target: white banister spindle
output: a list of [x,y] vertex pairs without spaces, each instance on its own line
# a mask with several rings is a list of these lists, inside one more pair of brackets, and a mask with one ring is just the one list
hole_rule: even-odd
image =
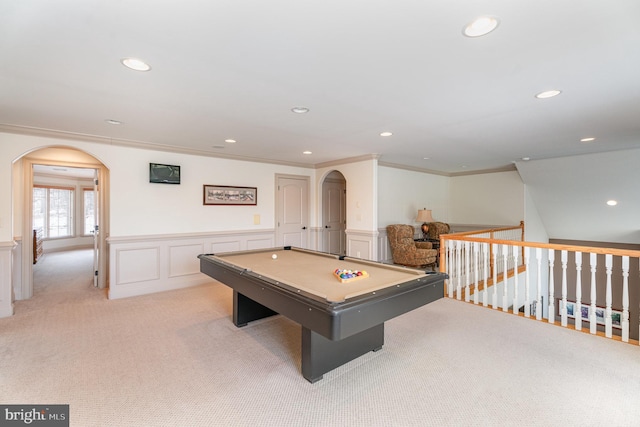
[[473,255],[474,280],[475,285],[474,286],[474,293],[473,302],[476,306],[479,302],[479,269],[480,267],[478,263],[479,256],[479,252],[480,242],[473,242],[473,247],[472,251]]
[[621,323],[622,333],[622,342],[629,342],[629,309],[628,311],[629,301],[628,279],[629,275],[629,256],[623,256],[622,259],[623,290],[622,293],[622,309],[623,307]]
[[555,299],[554,295],[555,291],[554,288],[554,270],[555,250],[549,248],[548,252],[549,274],[549,289],[548,318],[548,322],[554,324],[555,322]]
[[456,243],[456,270],[458,273],[456,284],[456,299],[461,301],[462,280],[461,259],[463,243],[464,242],[458,241]]
[[576,297],[575,310],[573,314],[575,321],[575,329],[578,331],[582,330],[582,303],[581,305],[582,291],[581,277],[582,271],[582,252],[575,252],[576,272],[576,287],[575,291]]
[[597,254],[593,253],[590,253],[591,284],[590,293],[590,300],[591,302],[589,310],[590,334],[596,334],[597,329],[596,318],[596,281],[597,259]]
[[567,316],[567,269],[568,253],[566,250],[562,250],[561,253],[562,277],[561,292],[561,299],[559,307],[561,318],[561,326],[566,327],[568,323]]
[[502,246],[503,270],[503,287],[502,304],[502,308],[503,312],[508,312],[508,285],[508,262],[509,254],[508,247],[506,244]]
[[512,246],[512,253],[514,264],[514,294],[513,299],[512,310],[513,314],[517,314],[519,310],[518,299],[518,259],[520,247],[516,246]]
[[542,248],[536,248],[537,272],[537,293],[535,305],[536,309],[536,319],[541,321],[542,317],[541,293],[541,285],[542,279],[541,275],[542,257]]
[[530,311],[530,282],[529,265],[530,247],[524,247],[524,255],[523,253],[524,258],[525,278],[525,294],[524,309],[524,313],[525,317],[529,318],[531,314]]
[[452,259],[454,253],[455,242],[452,240],[448,240],[445,264],[445,271],[449,273],[449,278],[447,284],[448,294],[449,298],[454,298],[454,284],[455,278],[454,263]]
[[465,302],[470,302],[470,282],[471,278],[470,273],[470,246],[471,242],[465,241],[464,247],[464,251],[463,255],[465,262],[464,261],[465,269],[465,299],[464,297]]
[[483,256],[484,274],[483,272],[484,279],[483,302],[483,306],[486,307],[488,306],[488,289],[489,267],[488,261],[489,247],[489,243],[482,243],[483,251]]
[[492,252],[493,262],[493,291],[492,306],[493,310],[498,308],[497,303],[497,255],[498,245],[496,244],[492,244],[493,254]]
[[612,254],[606,254],[605,257],[606,281],[606,298],[605,302],[606,306],[605,311],[605,335],[608,339],[612,337],[612,320],[611,316],[612,312],[612,307],[611,309],[612,301],[611,276],[612,274]]

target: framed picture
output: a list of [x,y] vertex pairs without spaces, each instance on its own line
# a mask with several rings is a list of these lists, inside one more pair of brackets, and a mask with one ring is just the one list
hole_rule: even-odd
[[203,205],[257,205],[257,187],[240,187],[213,185],[203,185]]
[[[613,310],[611,315],[613,328],[621,329],[622,312],[617,310]],[[577,306],[576,302],[567,300],[567,317],[576,319],[577,310]],[[605,317],[606,309],[602,307],[596,306],[596,323],[600,325],[605,325]],[[583,322],[589,322],[589,316],[590,304],[582,303],[580,309],[580,316]],[[560,316],[560,299],[558,299],[558,316]]]
[[180,166],[174,165],[159,164],[155,163],[149,163],[149,182],[152,183],[177,184],[180,184]]

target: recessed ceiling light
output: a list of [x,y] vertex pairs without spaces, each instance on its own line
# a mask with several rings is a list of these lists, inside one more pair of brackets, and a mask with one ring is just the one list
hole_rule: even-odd
[[381,136],[385,137],[393,135],[392,132],[387,132],[389,131],[380,133],[380,137]]
[[312,152],[310,151],[304,151],[303,154],[308,155],[312,154]]
[[138,71],[149,71],[151,68],[148,64],[141,60],[136,58],[123,58],[121,61],[122,64],[127,67],[133,70]]
[[529,161],[530,159],[530,157],[522,157],[521,160],[525,161]]
[[122,122],[117,120],[112,119],[108,119],[107,118],[106,123],[113,125],[118,125],[122,124]]
[[499,24],[498,18],[493,16],[480,16],[475,19],[470,23],[463,27],[463,34],[468,37],[479,37],[487,34],[496,29]]
[[608,204],[606,205],[612,206],[616,206],[618,202],[615,200],[610,200],[606,202]]
[[423,160],[430,160],[430,157],[423,157]]
[[597,138],[593,137],[589,137],[587,138],[583,138],[579,141],[582,142],[591,142],[595,140]]
[[309,112],[309,108],[300,106],[299,106],[291,108],[291,111],[298,114],[302,114],[307,113]]
[[543,91],[534,96],[539,99],[545,99],[549,98],[554,97],[560,94],[562,92],[559,90],[550,90],[546,91]]
[[233,139],[226,139],[225,142],[228,143],[236,143],[237,141]]

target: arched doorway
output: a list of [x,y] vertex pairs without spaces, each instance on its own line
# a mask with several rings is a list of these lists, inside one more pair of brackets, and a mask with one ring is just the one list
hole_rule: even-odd
[[346,255],[346,178],[338,171],[334,170],[327,175],[322,183],[322,216],[323,238],[323,251],[335,254]]
[[91,170],[95,176],[92,180],[95,199],[95,225],[92,241],[93,242],[95,287],[106,288],[108,281],[108,263],[106,245],[106,238],[109,230],[108,213],[108,193],[109,177],[108,170],[104,164],[90,154],[74,148],[61,146],[55,146],[38,149],[24,155],[13,163],[14,168],[22,171],[23,182],[21,195],[14,194],[12,202],[16,216],[20,217],[22,226],[21,271],[21,279],[14,287],[15,299],[27,299],[33,297],[33,262],[36,249],[31,237],[34,232],[34,217],[33,213],[34,199],[34,168],[38,167],[63,169],[67,168],[86,171]]

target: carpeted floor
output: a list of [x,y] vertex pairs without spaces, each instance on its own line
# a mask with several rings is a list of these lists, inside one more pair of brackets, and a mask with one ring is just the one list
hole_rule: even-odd
[[[609,425],[632,426],[640,424],[640,347],[615,342],[446,298],[386,322],[385,346],[331,372],[312,385],[300,375],[300,326],[279,315],[238,329],[231,322],[231,290],[215,281],[203,286],[120,300],[107,301],[105,291],[92,288],[90,273],[79,281],[71,270],[86,268],[80,258],[68,257],[70,266],[48,270],[45,285],[34,271],[36,286],[33,299],[16,302],[16,315],[0,320],[0,404],[70,404],[71,426],[507,426],[592,426]],[[48,253],[38,269],[51,262],[61,266],[68,261]]]

